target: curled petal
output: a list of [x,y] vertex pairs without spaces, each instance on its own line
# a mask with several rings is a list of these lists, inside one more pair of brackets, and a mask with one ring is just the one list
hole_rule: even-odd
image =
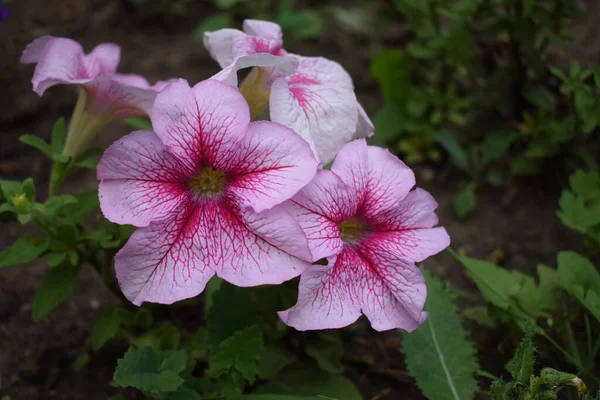
[[357,103],[358,109],[358,120],[356,129],[354,134],[352,138],[354,139],[363,138],[367,138],[373,136],[374,132],[374,126],[364,109],[359,103]]
[[215,167],[226,172],[232,177],[227,186],[227,192],[233,196],[241,207],[251,207],[254,211],[259,212],[268,209],[289,199],[293,196],[303,187],[310,182],[316,173],[318,164],[306,142],[288,128],[272,122],[260,121],[250,123],[246,136],[232,148],[230,154],[225,154],[216,162]]
[[236,90],[222,83],[211,80],[203,81],[191,88],[186,81],[181,79],[165,87],[157,96],[152,109],[151,116],[152,124],[156,132],[168,149],[190,168],[197,170],[201,164],[214,165],[223,153],[231,152],[231,147],[240,140],[246,133],[250,119],[248,106],[242,95]]
[[271,120],[289,127],[305,139],[322,162],[329,162],[343,145],[351,139],[355,132],[358,121],[357,105],[351,79],[347,73],[338,63],[322,58],[308,58],[298,57],[300,63],[297,71],[293,75],[276,79],[273,83],[269,105],[270,109]]
[[211,78],[211,79],[223,82],[236,88],[238,84],[237,72],[242,69],[253,67],[261,67],[265,69],[269,80],[273,80],[279,77],[293,74],[298,69],[298,61],[295,57],[289,56],[277,56],[266,53],[260,53],[239,57],[233,62]]
[[250,19],[246,19],[243,23],[243,28],[244,32],[250,35],[257,36],[275,41],[279,41],[281,47],[282,39],[282,32],[280,26],[275,23],[269,21],[265,21]]
[[202,208],[193,207],[191,203],[183,203],[168,218],[153,222],[149,226],[137,229],[126,244],[115,256],[115,268],[118,281],[124,294],[132,303],[139,305],[144,302],[168,304],[184,299],[194,297],[203,291],[206,284],[214,273],[204,261],[205,257],[203,253],[206,247],[198,241],[198,231],[204,222]]
[[329,258],[329,266],[314,265],[301,276],[297,303],[289,309],[278,313],[282,321],[287,325],[299,330],[332,329],[340,328],[350,325],[358,319],[361,314],[359,305],[352,299],[351,288],[352,284],[351,279],[343,270],[337,268],[336,258]]
[[47,89],[57,84],[81,84],[102,76],[114,73],[118,64],[120,56],[120,48],[116,45],[107,43],[97,46],[89,55],[85,55],[80,44],[70,39],[45,36],[35,40],[26,47],[21,58],[21,63],[37,63],[32,81],[34,91],[41,96]]
[[147,226],[151,221],[168,217],[188,196],[187,189],[183,183],[192,173],[177,158],[170,154],[155,133],[150,131],[136,131],[118,140],[106,150],[97,168],[97,176],[100,181],[99,189],[100,205],[103,213],[110,221],[121,224],[131,224],[137,226]]

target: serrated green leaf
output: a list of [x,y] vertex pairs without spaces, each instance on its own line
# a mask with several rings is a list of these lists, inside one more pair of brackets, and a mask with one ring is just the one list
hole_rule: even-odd
[[237,287],[223,281],[212,297],[212,305],[207,314],[206,319],[209,338],[209,342],[212,348],[216,348],[222,342],[237,332],[258,323],[256,306],[246,289]]
[[[363,400],[362,396],[353,383],[343,376],[338,374],[330,374],[320,370],[314,363],[298,362],[286,368],[268,383],[257,388],[253,398],[260,399],[264,396],[285,395],[317,396],[319,398],[329,398],[343,400]],[[288,400],[297,400],[292,397]]]
[[49,248],[49,241],[43,239],[36,235],[29,235],[21,237],[11,245],[0,252],[0,267],[4,267],[28,263],[35,260],[43,254]]
[[33,304],[33,320],[37,322],[43,318],[62,302],[69,298],[76,283],[80,270],[79,266],[75,267],[65,263],[63,263],[49,270],[44,277],[37,291]]
[[528,325],[524,332],[525,334],[518,347],[512,359],[507,363],[506,367],[513,377],[515,381],[525,384],[529,383],[529,381],[533,373],[535,362],[535,355],[536,349],[533,342],[533,330],[530,324]]
[[166,392],[175,392],[184,381],[180,375],[185,369],[187,365],[187,356],[185,350],[173,351],[165,351],[155,352],[149,347],[145,346],[140,348],[131,347],[124,356],[118,363],[114,376],[114,380],[116,384],[122,387],[133,387],[139,389],[157,393]]
[[257,375],[258,369],[258,365],[263,349],[262,335],[258,326],[254,325],[236,332],[227,339],[220,343],[216,350],[209,356],[209,367],[206,373],[212,377],[216,378],[237,373],[246,381],[252,383]]
[[406,357],[407,366],[410,372],[415,378],[424,395],[432,400],[458,400],[473,399],[477,388],[477,382],[475,375],[479,368],[475,356],[475,351],[472,344],[468,341],[466,332],[462,326],[457,311],[454,298],[441,281],[432,274],[426,270],[425,275],[428,293],[425,309],[428,313],[427,320],[418,329],[411,333],[401,331],[402,339],[402,350]]
[[262,379],[271,379],[285,367],[293,363],[297,359],[294,356],[274,345],[266,345],[257,368],[258,370],[258,376]]
[[91,339],[92,349],[96,351],[100,350],[110,339],[114,337],[122,326],[127,322],[131,320],[132,314],[130,312],[118,307],[105,310],[98,319],[93,329]]
[[589,259],[577,253],[564,251],[558,254],[558,273],[562,280],[565,290],[585,307],[600,321],[600,275]]

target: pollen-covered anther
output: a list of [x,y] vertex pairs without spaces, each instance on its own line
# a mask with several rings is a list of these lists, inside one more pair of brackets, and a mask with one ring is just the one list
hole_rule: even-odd
[[356,242],[364,237],[364,236],[367,231],[365,225],[358,220],[358,219],[354,217],[340,223],[339,226],[340,237],[344,242],[351,243]]
[[226,177],[225,173],[212,167],[205,167],[200,170],[199,174],[192,178],[188,182],[188,186],[196,196],[209,195],[217,195],[221,193],[225,186],[226,182]]

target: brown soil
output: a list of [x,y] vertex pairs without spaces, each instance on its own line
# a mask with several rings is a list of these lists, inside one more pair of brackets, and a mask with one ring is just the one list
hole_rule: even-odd
[[[185,16],[150,16],[132,12],[121,0],[65,0],[54,2],[35,0],[21,0],[9,3],[12,15],[4,22],[0,22],[0,52],[3,56],[0,63],[0,177],[21,179],[32,175],[41,184],[47,179],[48,165],[39,155],[18,142],[18,136],[27,132],[48,137],[53,122],[57,116],[68,116],[74,103],[74,93],[66,88],[53,88],[41,99],[31,91],[30,81],[33,67],[18,65],[19,54],[28,42],[41,35],[67,36],[79,41],[88,49],[101,42],[116,42],[122,47],[121,72],[135,72],[154,80],[182,76],[193,83],[206,78],[219,70],[199,42],[192,40],[189,34],[197,22],[210,11],[201,6],[193,6]],[[74,361],[86,348],[93,323],[103,308],[117,302],[90,269],[85,270],[72,298],[40,323],[31,321],[31,304],[45,268],[45,261],[41,260],[30,265],[3,269],[0,274],[0,396],[9,395],[14,399],[104,399],[117,392],[110,384],[116,360],[123,348],[110,347],[93,356],[89,365],[78,374],[71,368]],[[458,188],[458,178],[449,170],[417,168],[418,182],[438,198],[440,220],[452,236],[452,246],[473,256],[483,258],[502,252],[505,266],[530,272],[541,262],[553,264],[557,251],[573,247],[576,242],[561,226],[555,215],[560,184],[553,182],[524,182],[499,190],[489,189],[479,194],[477,211],[464,222],[453,217],[451,201]],[[378,334],[360,326],[357,333],[346,335],[348,347],[352,346],[352,357],[348,357],[347,374],[359,387],[367,400],[422,399],[421,395],[406,373],[398,346],[398,335],[394,333]],[[292,45],[291,51],[309,55],[325,55],[343,64],[355,79],[358,95],[368,112],[373,113],[380,103],[376,87],[367,70],[369,56],[379,45],[343,35],[332,26],[328,26],[321,40]],[[505,356],[498,357],[496,346],[502,334],[474,328],[473,333],[484,369],[501,375]],[[429,259],[424,265],[460,289],[472,292],[474,288],[461,267],[446,253]],[[66,183],[65,192],[78,192],[96,185],[95,175],[89,171],[73,178]],[[103,147],[127,132],[127,127],[114,123],[103,132],[97,143]],[[1,249],[16,239],[23,229],[18,224],[3,224],[0,245]],[[597,53],[585,52],[585,61],[598,60]],[[598,15],[600,6],[594,4],[594,12]],[[575,52],[582,55],[581,45]],[[198,325],[203,316],[197,315]]]

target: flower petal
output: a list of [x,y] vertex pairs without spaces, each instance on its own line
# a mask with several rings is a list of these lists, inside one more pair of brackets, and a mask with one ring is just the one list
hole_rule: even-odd
[[181,79],[166,87],[157,95],[151,114],[152,124],[157,134],[170,151],[174,154],[191,169],[197,170],[201,164],[214,165],[222,153],[227,153],[233,145],[243,138],[246,133],[250,119],[248,106],[242,95],[236,90],[222,83],[211,80],[202,81],[191,89],[186,81]]
[[215,167],[228,173],[232,177],[227,186],[226,191],[235,197],[241,207],[252,207],[254,211],[259,212],[268,209],[289,199],[293,196],[303,187],[310,182],[316,173],[318,164],[306,142],[288,128],[275,123],[264,121],[250,123],[246,136],[232,148],[230,153],[217,160]]
[[366,195],[367,182],[368,178],[368,153],[366,141],[363,138],[358,140],[354,140],[344,145],[339,151],[334,162],[331,167],[331,171],[337,175],[349,188],[353,189],[354,195],[361,205]]
[[354,283],[352,287],[353,298],[359,303],[362,311],[369,320],[374,329],[380,331],[392,329],[402,329],[410,332],[417,328],[426,319],[423,310],[427,292],[422,272],[413,263],[398,259],[383,252],[376,252],[365,245],[360,247],[360,253],[350,248],[341,253],[336,264],[340,269],[351,271]]
[[434,211],[438,208],[438,204],[432,196],[426,191],[420,188],[416,188],[407,195],[396,207],[390,208],[382,212],[372,215],[369,221],[372,228],[377,231],[400,231],[419,228],[431,228],[438,224],[438,218]]
[[192,173],[178,159],[168,152],[166,148],[153,131],[136,131],[120,139],[109,147],[105,152],[97,168],[97,177],[101,181],[99,187],[99,196],[101,209],[106,218],[113,222],[121,224],[131,224],[139,227],[148,225],[151,221],[163,218],[171,214],[188,196],[184,182]]
[[209,279],[215,274],[204,261],[206,248],[198,239],[198,230],[203,221],[202,209],[189,203],[182,203],[178,209],[168,218],[151,223],[149,226],[137,229],[126,244],[115,256],[115,268],[118,281],[124,294],[132,303],[139,305],[144,302],[170,304],[180,300],[193,297],[202,292]]
[[215,220],[215,225],[208,225],[211,235],[215,235],[214,241],[219,244],[220,253],[213,255],[212,258],[217,275],[235,285],[244,287],[266,284],[279,284],[300,275],[306,268],[310,267],[312,258],[307,241],[300,227],[290,214],[284,208],[278,206],[260,213],[256,213],[250,209],[240,209],[229,203],[227,209],[223,208],[218,220]]
[[89,108],[91,113],[103,117],[109,116],[111,120],[116,120],[128,117],[141,116],[150,114],[157,92],[151,88],[146,79],[138,75],[128,74],[111,74],[90,81],[83,84],[89,97]]
[[341,328],[350,325],[360,317],[361,313],[358,304],[352,300],[349,290],[352,283],[349,276],[337,267],[336,257],[331,257],[329,266],[313,265],[301,275],[297,303],[290,309],[277,313],[285,324],[298,330],[333,329]]
[[295,57],[289,56],[277,56],[266,53],[259,53],[250,55],[238,57],[234,62],[212,77],[210,79],[226,83],[231,86],[237,87],[238,83],[237,72],[242,69],[253,67],[261,67],[266,69],[269,80],[273,80],[279,77],[290,75],[294,73],[298,67],[298,61]]
[[450,242],[450,237],[443,227],[420,229],[410,229],[402,231],[372,232],[368,238],[364,240],[363,245],[376,247],[380,251],[387,252],[400,259],[409,260],[415,262],[420,262],[431,256],[440,252],[449,246]]
[[358,121],[357,105],[351,79],[347,73],[338,63],[322,58],[306,58],[297,56],[300,62],[297,72],[290,76],[279,78],[273,82],[270,100],[270,112],[271,120],[282,124],[291,128],[306,140],[320,160],[326,163],[333,159],[340,148],[351,139],[356,129]]
[[279,25],[275,23],[268,21],[257,20],[251,19],[246,19],[243,23],[243,28],[244,32],[250,35],[257,36],[268,39],[281,42],[283,37],[281,29]]
[[22,54],[21,63],[37,63],[32,81],[34,91],[41,96],[47,89],[57,84],[80,84],[107,74],[115,73],[120,57],[120,48],[116,45],[107,43],[97,46],[89,55],[85,55],[80,44],[70,39],[44,36],[37,39],[28,45]]
[[358,120],[356,129],[354,134],[352,138],[354,139],[363,138],[367,138],[373,136],[375,128],[373,124],[368,115],[362,106],[357,102],[358,110]]

